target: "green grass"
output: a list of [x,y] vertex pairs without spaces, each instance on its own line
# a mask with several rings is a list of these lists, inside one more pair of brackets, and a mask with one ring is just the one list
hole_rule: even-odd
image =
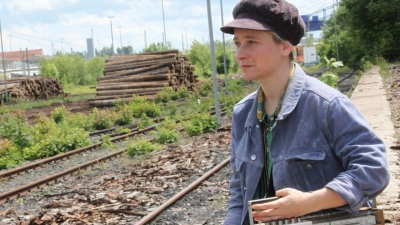
[[96,89],[94,88],[89,88],[92,86],[68,86],[68,85],[64,87],[64,91],[65,93],[74,94],[84,94],[95,93],[96,91]]
[[82,101],[83,100],[93,98],[95,97],[95,93],[91,94],[93,95],[68,96],[64,97],[65,96],[60,96],[52,99],[46,100],[38,100],[30,102],[31,101],[13,101],[11,98],[11,103],[6,104],[0,106],[0,114],[4,114],[3,113],[15,111],[17,109],[25,110],[30,109],[37,107],[49,106],[53,104],[53,103],[72,102]]

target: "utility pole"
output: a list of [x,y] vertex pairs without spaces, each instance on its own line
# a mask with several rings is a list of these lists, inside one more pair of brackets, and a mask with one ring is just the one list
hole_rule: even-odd
[[62,49],[62,54],[64,54],[63,47],[63,39],[65,38],[59,38],[61,39]]
[[121,55],[124,55],[123,47],[122,43],[122,39],[121,30],[122,26],[117,27],[119,28],[120,32],[120,37],[121,51]]
[[26,60],[27,64],[27,68],[28,76],[30,76],[29,61],[28,48],[26,48],[26,53],[27,59]]
[[181,35],[182,37],[182,51],[184,51],[184,43],[183,34]]
[[147,48],[147,44],[146,35],[146,31],[144,31],[144,38],[145,44],[145,48]]
[[212,21],[211,12],[210,0],[207,0],[207,10],[208,14],[209,32],[210,42],[211,54],[212,68],[213,74],[214,94],[215,106],[215,110],[218,124],[221,125],[220,102],[219,104],[219,100],[218,85],[217,79],[216,62],[215,51],[213,35]]
[[1,41],[2,57],[2,65],[3,69],[5,89],[5,102],[8,102],[8,92],[7,85],[6,72],[5,63],[3,47],[2,31],[1,28],[1,20],[0,23],[0,35]]
[[25,62],[24,55],[24,54],[21,48],[20,47],[21,62],[21,68],[23,71],[24,77],[26,75],[25,68],[25,64],[24,60]]
[[54,56],[54,52],[53,48],[54,46],[53,41],[52,44],[52,56]]
[[[13,55],[12,48],[11,39],[12,35],[8,35],[8,36],[10,40],[10,49],[11,57],[11,61],[13,61]],[[13,62],[11,62],[11,69],[13,69]]]
[[186,49],[188,52],[188,47],[187,34],[187,29],[189,27],[185,27],[187,28],[184,28],[185,29],[186,43]]
[[164,33],[164,41],[163,39],[164,43],[164,46],[166,46],[166,41],[167,43],[166,39],[167,41],[166,36],[165,21],[164,15],[164,11],[163,0],[161,0],[162,2],[162,9],[163,19]]
[[112,43],[111,46],[111,57],[114,53],[114,50],[113,37],[112,21],[112,20],[110,19],[114,17],[112,16],[108,17],[110,20],[111,34]]
[[[227,72],[226,57],[225,40],[224,32],[220,32],[222,33],[223,43],[223,49],[224,63],[224,67],[225,83],[225,91],[227,95],[228,93],[228,87]],[[222,0],[220,0],[221,12],[221,16],[222,26],[224,26],[223,13],[223,9]]]
[[334,21],[335,31],[335,35],[336,51],[337,56],[336,60],[339,61],[339,51],[338,46],[338,42],[337,38],[338,40],[336,21],[336,10],[334,6]]

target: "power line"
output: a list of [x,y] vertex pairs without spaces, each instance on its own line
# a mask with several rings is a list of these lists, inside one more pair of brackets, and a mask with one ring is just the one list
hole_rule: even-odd
[[[302,8],[308,7],[307,8],[306,12],[307,11],[317,11],[318,9],[325,8],[330,5],[332,5],[331,0],[327,0],[323,1],[317,1],[317,3],[313,2],[315,3],[310,4],[305,6],[299,7],[299,11]],[[299,14],[306,15],[311,14],[309,13],[302,12],[302,13]],[[316,10],[314,9],[319,8]],[[311,7],[309,6],[312,5]]]
[[[43,40],[51,42],[56,42],[61,44],[61,41],[49,39],[38,37],[30,35],[22,34],[14,32],[7,31],[7,33],[10,33],[14,35],[18,35],[30,37]],[[65,42],[62,43],[70,46],[80,47],[78,48],[84,48],[84,49],[87,47],[83,47],[78,45],[72,44]],[[27,41],[31,41],[31,42],[33,41],[29,40]]]

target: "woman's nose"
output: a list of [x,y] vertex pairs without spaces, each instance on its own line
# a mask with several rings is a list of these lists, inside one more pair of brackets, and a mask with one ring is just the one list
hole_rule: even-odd
[[236,57],[238,61],[247,57],[247,55],[244,49],[240,46],[236,48]]

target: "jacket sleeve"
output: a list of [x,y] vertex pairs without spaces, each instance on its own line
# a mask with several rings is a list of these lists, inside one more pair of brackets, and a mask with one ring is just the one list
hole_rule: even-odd
[[389,182],[390,176],[385,147],[383,142],[372,129],[362,115],[350,100],[344,96],[334,99],[326,108],[326,119],[325,121],[328,135],[335,155],[341,161],[344,171],[325,186],[335,191],[345,200],[350,204],[340,208],[356,214],[362,206],[379,195],[385,189]]
[[243,197],[241,189],[240,179],[240,175],[236,168],[236,158],[235,154],[237,145],[236,142],[236,129],[234,121],[235,119],[233,115],[232,122],[232,131],[231,152],[232,150],[230,162],[233,173],[230,183],[230,192],[231,196],[229,204],[228,212],[225,220],[223,225],[230,225],[241,224],[242,219],[243,205]]

